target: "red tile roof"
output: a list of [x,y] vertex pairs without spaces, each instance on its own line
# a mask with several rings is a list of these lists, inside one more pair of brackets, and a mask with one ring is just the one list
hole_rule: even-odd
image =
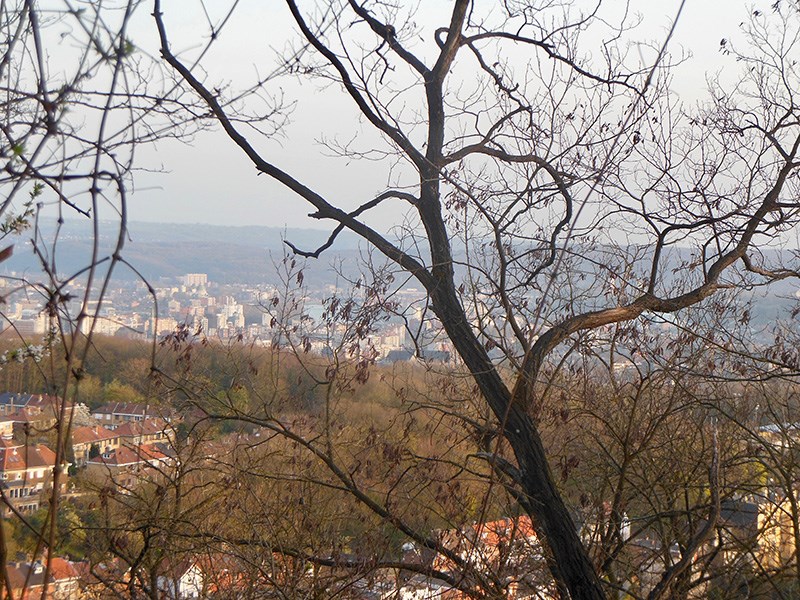
[[120,437],[132,437],[146,435],[152,435],[163,432],[171,427],[164,419],[147,419],[147,420],[136,422],[126,422],[115,429],[116,434]]
[[9,588],[14,591],[14,597],[19,598],[33,598],[41,594],[41,590],[44,580],[42,564],[35,564],[32,569],[30,564],[21,562],[19,563],[11,563],[7,564],[8,584]]
[[141,445],[134,448],[122,447],[89,459],[88,464],[103,465],[110,467],[121,467],[147,463],[149,464],[169,458],[153,445]]
[[[7,563],[7,569],[10,589],[14,592],[14,597],[20,600],[40,600],[44,581],[45,558],[32,564],[27,562]],[[51,567],[48,580],[52,583],[59,584],[73,580],[77,580],[79,576],[77,565],[63,558],[54,557],[51,562]],[[57,596],[52,586],[46,598],[53,598]]]
[[56,463],[56,456],[54,452],[46,446],[42,444],[37,444],[29,446],[19,445],[9,446],[5,440],[0,449],[0,472],[20,471],[31,468],[54,467]]
[[478,535],[481,542],[485,547],[496,548],[502,544],[506,544],[513,540],[532,539],[536,538],[530,517],[526,515],[514,519],[506,518],[475,525],[472,527]]
[[85,426],[75,428],[72,433],[72,444],[92,443],[106,441],[120,436],[118,433],[100,426]]
[[51,558],[51,566],[50,575],[54,581],[60,581],[78,578],[79,574],[73,563],[63,558],[57,557]]

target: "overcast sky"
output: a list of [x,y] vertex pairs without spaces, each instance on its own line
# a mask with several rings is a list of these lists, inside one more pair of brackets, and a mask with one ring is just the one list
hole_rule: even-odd
[[[229,225],[259,225],[301,227],[325,226],[306,217],[309,207],[264,177],[258,177],[254,169],[233,144],[217,132],[199,133],[190,145],[167,140],[139,154],[140,164],[149,168],[164,169],[166,173],[140,175],[129,206],[132,220],[186,223],[196,222]],[[291,124],[282,136],[263,142],[278,165],[334,199],[355,198],[362,201],[385,189],[386,172],[372,163],[328,158],[318,141],[322,136],[346,139],[365,134],[336,88],[319,90],[312,84],[300,85],[287,81],[281,83],[288,97],[298,102]],[[670,48],[675,54],[685,50],[693,54],[676,72],[674,86],[690,104],[705,95],[707,74],[723,68],[734,70],[738,67],[718,52],[722,37],[735,37],[739,25],[755,7],[767,11],[771,2],[742,2],[738,0],[688,0]],[[237,13],[224,31],[219,47],[209,56],[208,69],[212,77],[235,80],[269,69],[271,50],[284,48],[290,26],[283,3],[276,0],[242,0]],[[202,42],[203,16],[183,9],[194,3],[187,0],[171,0],[165,4],[169,26],[175,40],[175,49],[189,54]],[[638,33],[646,40],[663,39],[680,2],[676,1],[631,0],[631,7],[645,19]],[[426,0],[415,18],[429,33],[441,24],[439,14],[451,4],[442,0]],[[152,44],[152,24],[145,10],[136,25],[134,41]],[[376,220],[390,222],[397,215],[377,213]]]

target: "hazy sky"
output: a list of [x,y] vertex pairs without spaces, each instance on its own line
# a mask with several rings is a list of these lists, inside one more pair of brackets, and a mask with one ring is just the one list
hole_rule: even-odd
[[[311,208],[257,173],[236,147],[219,133],[199,133],[190,145],[167,140],[139,153],[142,166],[168,171],[156,174],[144,173],[137,178],[137,189],[130,201],[131,219],[148,221],[314,227],[326,226],[305,217]],[[384,189],[386,178],[384,167],[363,161],[345,161],[328,157],[318,141],[322,136],[349,139],[366,135],[350,110],[350,105],[334,87],[319,91],[314,84],[285,81],[281,85],[288,98],[298,101],[291,123],[282,136],[258,141],[279,166],[295,174],[313,188],[348,206],[363,201]],[[705,95],[706,72],[738,68],[731,59],[725,60],[718,51],[721,37],[735,37],[739,25],[755,7],[767,11],[771,2],[741,2],[737,0],[688,0],[670,48],[675,53],[688,50],[693,56],[675,72],[674,87],[691,102]],[[238,11],[224,32],[218,48],[208,57],[207,66],[211,79],[238,81],[269,69],[272,49],[283,49],[290,25],[283,3],[276,0],[242,0]],[[165,1],[168,22],[175,41],[174,48],[189,55],[203,40],[197,33],[203,30],[203,17],[186,8],[196,3],[185,0]],[[680,1],[631,0],[631,11],[641,13],[644,21],[636,36],[648,40],[662,40]],[[428,36],[450,3],[442,0],[425,0],[416,17]],[[152,25],[144,10],[136,26],[136,43],[152,44]],[[397,219],[397,215],[387,212],[374,216],[383,227]],[[609,5],[623,5],[617,0],[610,0]]]

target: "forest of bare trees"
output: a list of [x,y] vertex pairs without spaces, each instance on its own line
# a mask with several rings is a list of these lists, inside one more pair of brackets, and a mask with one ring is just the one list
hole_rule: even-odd
[[[709,73],[703,101],[684,100],[673,77],[686,58],[673,42],[686,2],[675,5],[670,27],[651,39],[638,37],[637,16],[621,2],[505,2],[495,7],[459,0],[431,12],[399,1],[294,2],[280,6],[292,27],[276,53],[252,51],[255,78],[244,82],[221,69],[220,40],[235,33],[240,3],[196,3],[207,23],[187,31],[184,8],[166,2],[50,3],[21,0],[2,4],[1,231],[7,242],[0,259],[33,248],[42,272],[6,278],[4,300],[20,294],[37,299],[50,325],[44,340],[32,341],[9,321],[1,378],[12,391],[57,396],[52,422],[24,430],[23,447],[49,443],[55,461],[41,513],[25,514],[6,496],[0,533],[4,596],[15,597],[9,548],[43,562],[43,598],[59,551],[81,554],[99,597],[175,597],[178,591],[158,583],[190,556],[215,577],[204,582],[206,597],[404,597],[407,582],[421,576],[454,597],[610,598],[793,597],[800,588],[800,505],[797,494],[797,311],[789,311],[755,327],[750,316],[772,284],[797,277],[799,110],[797,106],[800,9],[793,1],[742,10],[740,27],[721,40],[719,56],[737,75]],[[331,237],[319,248],[299,248],[290,238],[280,269],[284,287],[261,303],[275,330],[268,347],[218,342],[184,325],[159,342],[122,348],[92,332],[115,271],[138,268],[124,257],[141,149],[175,140],[191,143],[206,128],[224,135],[216,152],[241,156],[286,203],[305,203]],[[80,402],[92,409],[114,395],[173,412],[162,459],[134,472],[78,470],[73,435]],[[343,109],[341,137],[319,137],[314,152],[340,160],[330,179],[355,180],[365,167],[381,174],[382,187],[363,199],[324,184],[281,151],[280,136],[312,118],[291,92],[312,89]],[[337,236],[347,229],[364,240],[362,276],[331,292],[317,321],[307,316],[303,263],[326,260]],[[79,273],[58,270],[58,240],[40,237],[40,220],[89,219],[95,243]],[[419,364],[400,368],[383,364],[371,341],[381,322],[402,322]],[[426,363],[423,350],[438,338],[448,340],[457,357],[450,365]],[[514,523],[498,534],[496,554],[482,552],[483,523]],[[397,292],[411,281],[422,291],[412,306],[397,302]],[[311,338],[326,340],[326,353],[310,352]]]

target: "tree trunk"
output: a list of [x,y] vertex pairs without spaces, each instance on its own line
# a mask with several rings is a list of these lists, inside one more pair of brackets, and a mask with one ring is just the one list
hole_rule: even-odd
[[524,505],[542,542],[548,566],[562,597],[577,600],[606,600],[602,584],[580,539],[572,518],[556,487],[539,433],[532,420],[524,410],[512,403],[512,395],[472,330],[454,291],[448,292],[447,283],[440,280],[440,285],[432,294],[432,305],[460,356],[476,381],[484,397],[502,426],[503,434],[513,449],[520,472],[519,484],[526,498]]

